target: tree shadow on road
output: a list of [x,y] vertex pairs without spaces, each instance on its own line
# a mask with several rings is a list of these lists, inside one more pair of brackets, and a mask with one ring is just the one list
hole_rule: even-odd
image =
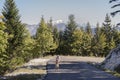
[[47,69],[48,69],[47,71],[48,73],[44,80],[120,80],[120,79],[113,76],[112,75],[98,69],[93,66],[90,65],[85,62],[69,61],[65,61],[61,62],[60,67],[57,71],[55,68],[54,60],[52,63],[52,61],[48,64]]
[[11,76],[6,78],[8,79],[0,79],[1,80],[34,80],[41,79],[42,78],[42,74],[21,74],[23,75]]

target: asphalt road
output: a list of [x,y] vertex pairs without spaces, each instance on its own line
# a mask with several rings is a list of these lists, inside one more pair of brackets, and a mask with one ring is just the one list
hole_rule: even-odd
[[72,57],[74,58],[70,57],[72,58],[65,57],[62,57],[61,59],[60,66],[60,67],[57,71],[55,68],[55,61],[54,59],[49,61],[47,67],[47,74],[44,80],[120,80],[120,78],[117,78],[113,76],[112,75],[105,72],[96,68],[95,67],[90,65],[83,61],[78,59],[79,58]]

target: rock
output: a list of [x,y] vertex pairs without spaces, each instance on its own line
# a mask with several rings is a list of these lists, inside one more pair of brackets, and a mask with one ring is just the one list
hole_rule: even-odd
[[101,64],[102,68],[112,70],[110,71],[115,71],[120,72],[120,45],[118,45],[118,47],[114,49],[112,49],[106,58]]

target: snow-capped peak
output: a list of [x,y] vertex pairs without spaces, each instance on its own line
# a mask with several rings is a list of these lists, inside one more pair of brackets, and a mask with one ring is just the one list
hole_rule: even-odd
[[56,24],[63,23],[63,20],[57,20],[52,22],[54,23],[52,24]]

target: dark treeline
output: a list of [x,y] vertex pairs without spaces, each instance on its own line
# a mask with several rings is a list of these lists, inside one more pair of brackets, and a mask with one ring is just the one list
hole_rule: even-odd
[[32,36],[30,35],[28,31],[25,27],[26,25],[22,23],[21,22],[19,14],[19,10],[17,8],[14,0],[5,0],[5,3],[3,7],[2,14],[0,22],[0,73],[1,75],[5,73],[5,72],[12,71],[18,66],[23,64],[23,63],[27,62],[31,59],[41,57],[48,55],[67,55],[86,56],[91,56],[104,57],[108,54],[110,50],[116,47],[120,42],[120,32],[111,24],[111,20],[109,15],[107,14],[104,21],[102,26],[100,26],[98,22],[96,25],[96,29],[95,27],[94,34],[89,21],[86,25],[86,27],[81,27],[75,22],[75,18],[74,15],[70,15],[68,18],[68,22],[64,31],[58,31],[56,27],[52,23],[52,19],[50,19],[50,21],[46,23],[43,16],[41,19],[36,35]]

